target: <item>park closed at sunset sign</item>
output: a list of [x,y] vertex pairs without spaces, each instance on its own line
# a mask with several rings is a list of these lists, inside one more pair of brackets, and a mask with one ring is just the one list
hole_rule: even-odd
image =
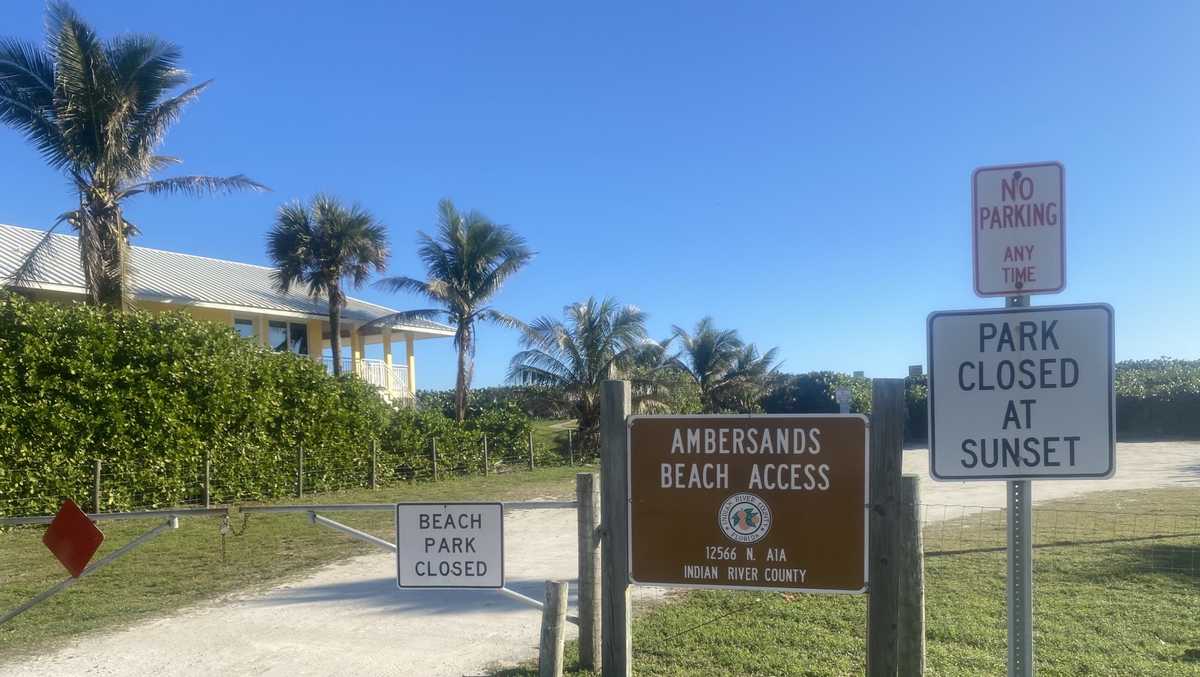
[[629,475],[631,576],[635,582],[687,586],[794,590],[824,592],[862,592],[866,581],[866,558],[867,424],[860,415],[796,416],[692,416],[631,418]]

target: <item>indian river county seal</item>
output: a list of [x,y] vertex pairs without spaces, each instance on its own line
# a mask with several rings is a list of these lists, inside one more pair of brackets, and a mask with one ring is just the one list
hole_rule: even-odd
[[756,495],[748,493],[739,493],[731,496],[722,503],[718,511],[718,524],[723,533],[730,539],[739,543],[754,543],[764,538],[770,529],[772,518],[769,506]]

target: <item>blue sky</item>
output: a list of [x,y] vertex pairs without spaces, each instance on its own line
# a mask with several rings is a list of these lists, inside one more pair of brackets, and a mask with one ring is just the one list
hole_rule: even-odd
[[[186,159],[181,172],[250,175],[275,189],[266,195],[136,201],[129,212],[143,230],[138,244],[264,264],[264,236],[280,203],[325,190],[363,204],[389,226],[393,247],[391,274],[423,275],[413,250],[417,229],[431,229],[438,199],[445,196],[519,230],[539,254],[498,296],[496,306],[525,319],[559,314],[562,305],[593,295],[611,295],[646,309],[656,338],[708,315],[763,347],[778,346],[787,371],[831,369],[894,377],[925,358],[924,320],[932,310],[998,306],[972,293],[969,225],[970,173],[975,166],[1039,160],[1061,160],[1067,169],[1068,289],[1034,304],[1104,301],[1116,308],[1118,358],[1200,357],[1200,231],[1197,227],[1200,142],[1200,5],[1189,3],[940,3],[819,6],[796,3],[352,3],[282,1],[171,3],[87,0],[75,5],[104,34],[148,31],[179,43],[194,78],[217,81],[169,136],[164,150]],[[0,128],[0,222],[42,227],[72,203],[67,186],[12,129]],[[499,384],[518,343],[513,331],[485,327],[480,331],[476,384]],[[454,362],[449,340],[418,343],[420,387],[452,387]],[[16,0],[0,5],[0,35],[41,41],[43,4]],[[424,307],[418,298],[363,289],[355,295],[400,308]]]

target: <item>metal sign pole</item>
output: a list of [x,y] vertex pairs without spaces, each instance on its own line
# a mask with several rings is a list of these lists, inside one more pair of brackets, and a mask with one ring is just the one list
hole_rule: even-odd
[[[1033,659],[1032,615],[1032,509],[1031,482],[1027,480],[1007,481],[1007,535],[1008,541],[1007,564],[1008,652],[1008,677],[1030,677],[1034,676]],[[1029,307],[1030,295],[1006,297],[1006,307]]]

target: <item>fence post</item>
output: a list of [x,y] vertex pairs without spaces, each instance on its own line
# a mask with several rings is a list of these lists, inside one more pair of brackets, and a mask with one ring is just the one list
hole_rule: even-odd
[[528,440],[529,452],[529,468],[531,471],[535,469],[534,460],[534,450],[533,433],[532,428],[529,432]]
[[564,581],[546,581],[546,589],[542,617],[539,659],[539,677],[562,677],[564,664],[564,655],[565,625],[568,596],[568,583]]
[[631,622],[631,605],[628,569],[628,528],[627,479],[628,457],[627,418],[631,412],[631,394],[629,381],[607,380],[602,383],[600,435],[601,460],[602,524],[602,667],[604,676],[630,677],[632,664]]
[[438,464],[437,453],[436,438],[431,438],[432,462],[432,480],[437,482],[438,470]]
[[203,462],[204,466],[203,471],[203,501],[205,509],[211,508],[211,486],[210,482],[211,468],[210,450],[205,449]]
[[569,437],[568,441],[569,459],[570,465],[574,467],[573,441],[573,429],[568,428],[568,433]]
[[377,467],[378,441],[373,439],[372,442],[370,463],[369,472],[369,488],[373,490],[377,489]]
[[101,492],[101,479],[102,461],[96,458],[94,466],[94,480],[92,502],[95,513],[101,513],[101,508],[100,496]]
[[905,410],[904,379],[874,379],[870,423],[870,479],[869,582],[867,656],[867,677],[896,677],[898,654],[898,614],[900,575],[897,547],[901,491],[901,471]]
[[303,498],[304,470],[304,449],[301,445],[298,452],[298,471],[297,494],[297,498]]
[[918,677],[924,674],[925,664],[924,574],[922,526],[919,475],[907,474],[901,477],[901,487],[899,563],[900,574],[898,669],[900,675]]
[[578,535],[578,563],[579,659],[581,668],[596,671],[601,668],[601,582],[599,574],[601,553],[600,542],[600,488],[593,473],[577,473],[576,478],[576,492]]
[[489,473],[489,458],[488,439],[486,433],[483,436],[483,475],[486,477]]

